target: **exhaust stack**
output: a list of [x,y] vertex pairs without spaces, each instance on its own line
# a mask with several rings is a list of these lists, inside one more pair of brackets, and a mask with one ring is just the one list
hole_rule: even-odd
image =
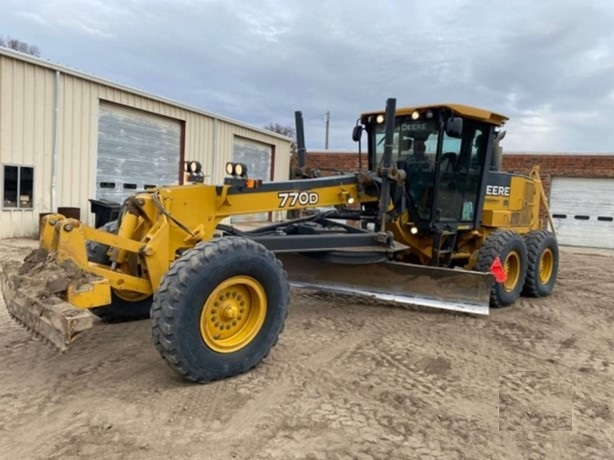
[[304,133],[304,124],[302,115],[302,111],[295,111],[295,124],[297,140],[298,169],[298,176],[306,177],[306,151]]
[[500,141],[503,140],[506,134],[506,131],[499,131],[496,135],[493,141],[493,150],[492,159],[491,163],[494,170],[497,171],[501,171],[502,166],[502,162],[503,148],[499,144]]

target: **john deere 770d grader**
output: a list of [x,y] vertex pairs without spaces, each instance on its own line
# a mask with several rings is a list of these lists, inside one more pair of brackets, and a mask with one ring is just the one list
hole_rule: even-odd
[[[555,235],[543,229],[540,212],[546,204],[537,168],[528,175],[500,172],[503,115],[462,105],[446,104],[396,109],[395,99],[388,99],[385,110],[363,114],[352,135],[356,142],[366,138],[368,167],[353,172],[326,177],[310,177],[305,162],[302,122],[298,124],[299,174],[290,181],[265,183],[247,176],[244,164],[227,164],[228,177],[222,185],[193,184],[162,187],[134,194],[125,201],[118,220],[98,229],[58,214],[46,216],[42,221],[40,245],[57,262],[70,261],[92,277],[69,285],[61,303],[28,298],[19,275],[2,270],[2,286],[7,308],[14,317],[64,350],[92,322],[90,312],[108,322],[151,317],[153,341],[160,354],[177,373],[192,381],[204,382],[227,377],[252,369],[270,352],[284,326],[291,286],[370,296],[397,302],[484,314],[490,307],[510,306],[519,295],[544,296],[551,293],[556,281],[559,256]],[[245,232],[223,223],[224,219],[237,214],[308,210],[291,219]]]

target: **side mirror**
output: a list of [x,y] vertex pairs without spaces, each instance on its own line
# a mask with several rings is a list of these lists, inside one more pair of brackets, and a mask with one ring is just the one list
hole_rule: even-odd
[[357,125],[353,128],[352,137],[353,141],[358,142],[360,141],[362,133],[363,127],[362,125]]
[[447,119],[445,126],[445,131],[448,136],[452,138],[461,138],[462,134],[463,126],[463,119],[460,117],[451,117]]

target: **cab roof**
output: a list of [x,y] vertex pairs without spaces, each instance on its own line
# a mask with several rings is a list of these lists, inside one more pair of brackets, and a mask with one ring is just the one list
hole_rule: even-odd
[[[440,104],[434,104],[409,107],[396,108],[396,115],[409,115],[415,111],[421,112],[428,109],[448,108],[454,113],[465,118],[469,118],[489,123],[498,126],[503,125],[509,118],[504,115],[500,114],[484,109],[461,104],[447,103]],[[368,112],[361,114],[361,120],[364,124],[368,116],[373,115],[384,114],[384,110]]]

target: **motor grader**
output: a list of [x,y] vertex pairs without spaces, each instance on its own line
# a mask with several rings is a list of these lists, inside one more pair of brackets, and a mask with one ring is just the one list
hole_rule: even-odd
[[[291,181],[263,182],[248,175],[244,164],[226,164],[227,177],[222,185],[191,184],[155,188],[129,196],[117,220],[97,229],[55,213],[42,218],[40,246],[56,262],[69,262],[91,277],[68,285],[61,302],[48,303],[40,299],[29,299],[20,275],[2,271],[2,286],[6,304],[11,315],[63,350],[92,323],[90,312],[108,322],[151,317],[153,343],[172,369],[189,380],[203,382],[229,377],[249,370],[264,359],[278,340],[288,311],[290,286],[368,296],[392,302],[486,314],[489,308],[511,305],[519,295],[544,296],[551,293],[556,281],[559,255],[555,235],[543,229],[542,214],[546,205],[537,167],[528,175],[501,172],[501,128],[507,118],[494,112],[456,104],[442,104],[396,109],[396,100],[388,99],[385,110],[363,113],[351,136],[358,142],[359,170],[322,177],[306,166],[302,119],[297,112],[298,167]],[[297,217],[250,230],[242,230],[224,223],[234,215],[278,211],[296,213]],[[363,167],[362,140],[366,139],[367,168]]]

